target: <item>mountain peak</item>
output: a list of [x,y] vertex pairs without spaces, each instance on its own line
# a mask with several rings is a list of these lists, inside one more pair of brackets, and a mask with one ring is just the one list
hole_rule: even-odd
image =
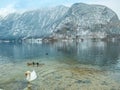
[[[62,5],[52,8],[44,9],[40,9],[29,11],[19,14],[16,13],[7,15],[7,17],[5,18],[0,18],[0,39],[19,39],[33,37],[45,37],[53,34],[57,36],[61,35],[71,36],[75,37],[77,35],[82,35],[83,33],[87,35],[91,33],[102,32],[107,34],[120,33],[120,32],[116,25],[115,24],[119,22],[116,13],[115,13],[110,9],[104,6],[98,5],[92,5],[81,3],[75,3],[70,7],[66,7]],[[114,24],[113,26],[110,24]],[[58,32],[60,33],[55,33]],[[76,32],[77,30],[77,34]]]

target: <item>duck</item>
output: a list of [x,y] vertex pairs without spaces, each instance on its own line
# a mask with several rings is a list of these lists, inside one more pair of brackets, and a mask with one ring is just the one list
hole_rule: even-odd
[[29,62],[28,61],[27,66],[30,66],[34,64]]
[[36,62],[38,68],[39,64],[37,61],[37,64]]
[[31,71],[26,71],[25,73],[26,79],[29,83],[37,78],[37,75],[34,69],[31,73]]

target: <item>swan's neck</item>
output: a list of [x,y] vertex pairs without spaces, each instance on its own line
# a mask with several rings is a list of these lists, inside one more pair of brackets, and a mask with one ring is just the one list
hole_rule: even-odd
[[31,74],[29,73],[26,78],[29,82],[31,78]]

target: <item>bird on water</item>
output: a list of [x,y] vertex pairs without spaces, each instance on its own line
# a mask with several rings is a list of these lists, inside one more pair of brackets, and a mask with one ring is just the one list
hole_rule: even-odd
[[27,81],[30,82],[36,79],[37,77],[37,75],[34,69],[31,73],[31,71],[27,71],[25,72],[26,78]]

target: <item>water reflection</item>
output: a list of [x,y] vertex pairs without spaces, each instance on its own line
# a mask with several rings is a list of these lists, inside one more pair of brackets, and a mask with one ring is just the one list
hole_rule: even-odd
[[[118,42],[104,42],[100,41],[96,42],[90,41],[77,42],[73,41],[74,42],[60,42],[52,43],[34,44],[29,44],[25,43],[21,44],[5,44],[1,43],[0,46],[0,63],[4,61],[5,62],[13,62],[15,63],[20,61],[20,62],[25,60],[34,59],[39,58],[37,59],[48,58],[49,61],[49,58],[54,57],[54,59],[59,61],[60,59],[60,62],[67,60],[67,62],[71,61],[71,60],[75,62],[83,64],[87,64],[103,66],[114,66],[116,65],[120,67],[118,64],[118,61],[120,56],[120,52],[119,47],[120,49],[120,43]],[[47,52],[47,56],[46,54]]]
[[119,49],[120,47],[118,42],[113,43],[111,42],[101,42],[103,41],[95,42],[89,41],[86,41],[77,43],[76,42],[70,43],[67,42],[67,45],[66,42],[62,43],[59,43],[58,47],[57,45],[58,50],[64,54],[64,56],[70,55],[68,56],[71,58],[75,58],[73,59],[79,61],[79,63],[85,64],[89,64],[103,66],[109,66],[117,63],[117,61],[119,58],[120,53]]
[[27,87],[22,90],[34,90],[32,88],[32,84],[28,83]]

